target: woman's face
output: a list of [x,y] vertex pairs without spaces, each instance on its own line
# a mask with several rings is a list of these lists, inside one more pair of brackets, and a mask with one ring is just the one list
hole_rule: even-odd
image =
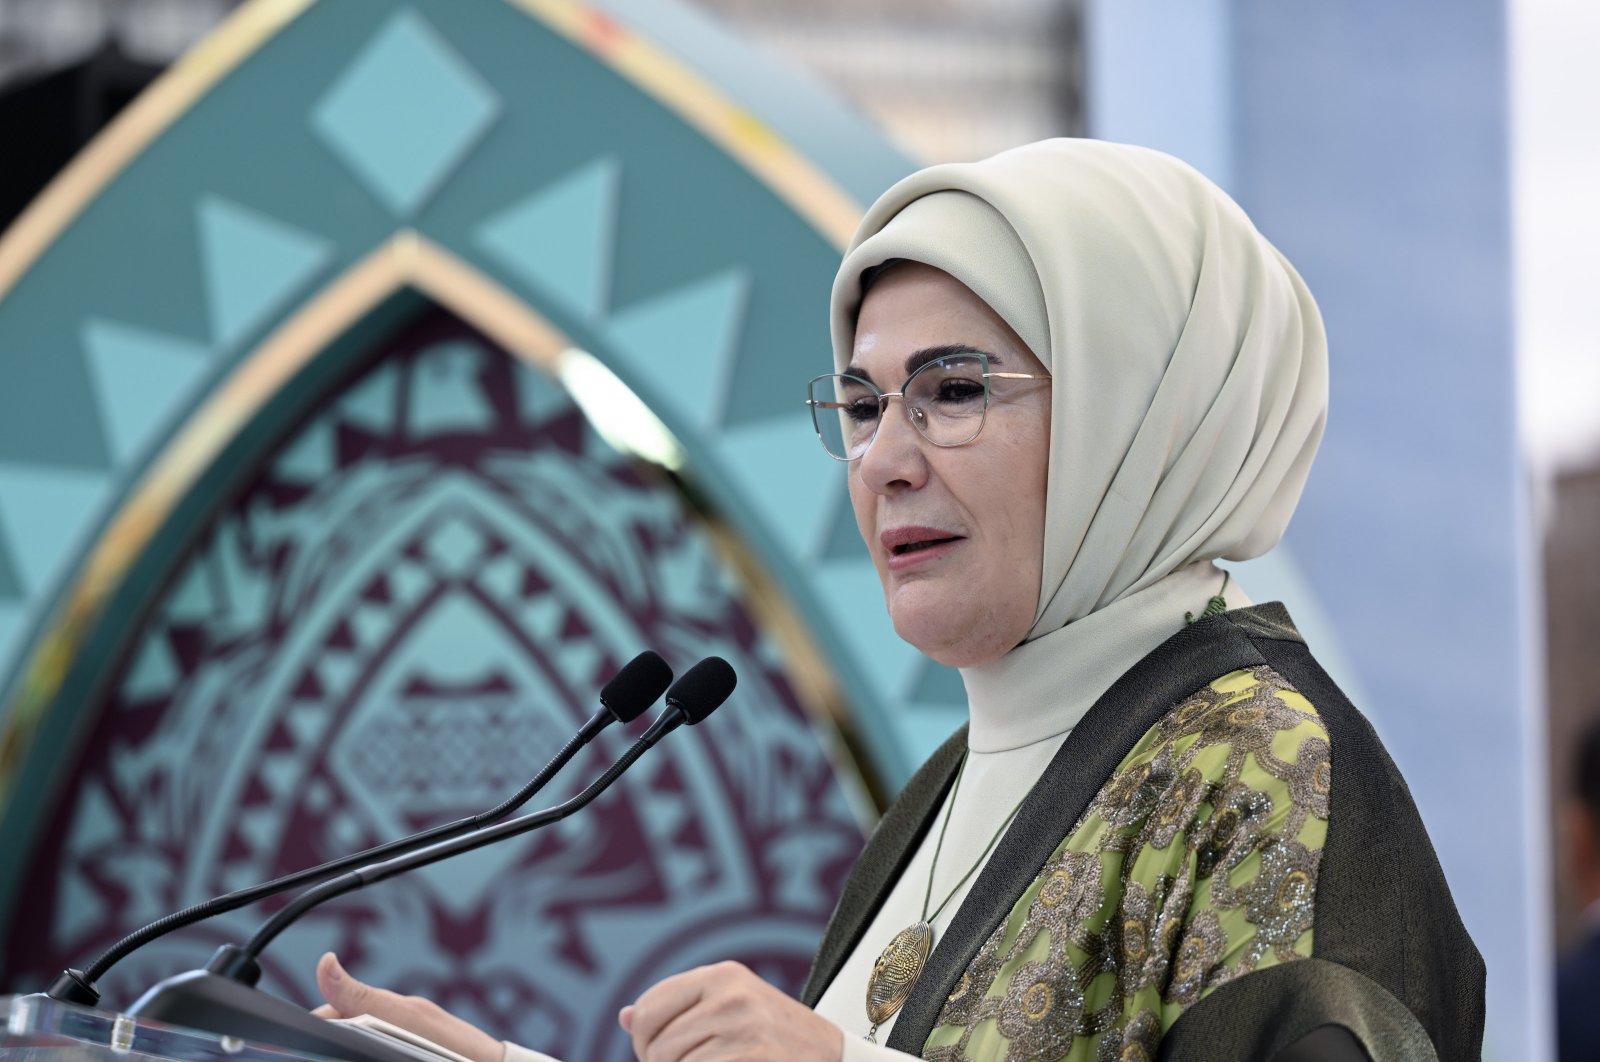
[[[952,667],[974,666],[991,661],[1018,645],[1033,623],[1041,579],[1050,416],[1050,384],[1043,380],[990,380],[990,406],[977,439],[959,446],[937,447],[910,424],[900,399],[892,399],[869,449],[850,466],[849,487],[858,527],[872,555],[896,632],[928,656]],[[991,308],[951,275],[920,263],[907,263],[890,268],[870,289],[859,314],[849,373],[869,379],[883,392],[899,391],[910,372],[955,345],[989,355],[990,371],[1048,375],[1048,371]]]

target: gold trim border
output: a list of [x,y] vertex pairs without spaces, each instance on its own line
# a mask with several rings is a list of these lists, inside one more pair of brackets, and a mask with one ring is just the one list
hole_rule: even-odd
[[[712,141],[764,183],[840,251],[848,245],[864,208],[771,128],[685,64],[605,14],[573,0],[503,0],[510,6],[520,9],[597,58]],[[4,299],[89,204],[198,100],[318,0],[249,0],[159,77],[81,151],[0,236],[0,300]]]
[[841,252],[848,245],[865,209],[759,117],[734,103],[721,89],[664,50],[605,13],[572,0],[504,0],[529,13],[591,53],[666,106],[744,166],[790,205]]
[[[315,349],[318,334],[331,343],[353,300],[370,308],[409,282],[436,298],[432,283],[463,293],[486,312],[467,318],[511,352],[549,371],[548,352],[565,341],[511,294],[414,232],[403,229],[327,286],[241,363],[148,468],[99,539],[77,579],[52,607],[42,636],[18,662],[17,689],[0,735],[0,807],[4,803],[45,710],[64,679],[80,636],[183,491],[220,447],[248,422],[274,382],[287,379]],[[319,0],[248,0],[164,73],[81,151],[0,236],[0,304],[103,190],[203,96]],[[835,246],[847,246],[863,208],[768,126],[682,62],[604,14],[575,0],[505,0],[589,52],[728,153]],[[753,556],[728,554],[751,590],[754,606],[796,658],[791,676],[814,722],[829,721],[844,758],[881,808],[883,795],[866,750],[822,655],[787,600]],[[749,552],[738,537],[703,513],[723,549]]]
[[101,192],[203,96],[317,0],[249,0],[159,77],[83,148],[0,236],[0,300],[4,299],[26,273]]
[[[465,320],[511,354],[558,381],[563,358],[576,345],[526,303],[462,259],[412,230],[402,230],[347,268],[279,326],[212,394],[169,442],[134,487],[98,541],[20,677],[18,693],[0,736],[0,807],[19,776],[25,754],[81,647],[102,617],[105,605],[183,498],[246,424],[310,362],[389,298],[409,288]],[[744,540],[703,501],[704,491],[691,488],[680,493],[693,516],[702,522],[716,550],[737,573],[758,621],[773,635],[786,659],[786,673],[864,829],[885,805],[883,788],[827,659],[784,592]],[[676,484],[679,474],[663,468],[659,473]]]

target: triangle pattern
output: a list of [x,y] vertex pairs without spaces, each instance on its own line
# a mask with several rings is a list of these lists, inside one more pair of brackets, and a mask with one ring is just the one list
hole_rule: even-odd
[[574,690],[587,691],[589,682],[603,654],[603,650],[592,642],[582,641],[564,642],[552,651],[553,659],[567,684]]
[[390,572],[388,583],[395,603],[401,607],[410,608],[420,596],[432,586],[434,578],[429,572],[402,558],[394,570]]
[[105,847],[121,839],[124,833],[124,824],[103,783],[98,780],[89,780],[85,786],[78,809],[73,817],[69,845],[70,857],[74,860],[99,854]]
[[721,424],[726,391],[742,332],[750,281],[741,269],[731,269],[636,304],[613,316],[606,334],[619,362],[619,375],[644,392],[641,396],[650,408],[670,410],[677,422],[704,430]]
[[79,942],[91,928],[100,923],[107,908],[105,899],[82,871],[75,867],[66,867],[62,873],[58,906],[52,933],[54,946],[64,951],[73,952],[80,950]]
[[363,428],[382,436],[392,431],[397,418],[399,377],[396,363],[390,362],[378,367],[339,398],[337,404],[340,417],[345,423]]
[[163,632],[157,631],[146,637],[131,669],[122,684],[121,695],[128,701],[143,701],[166,697],[182,679],[182,673],[174,659],[171,648]]
[[613,158],[601,158],[536,192],[486,221],[476,232],[475,240],[488,256],[538,293],[546,293],[588,320],[597,320],[606,311],[617,215],[621,165]]
[[565,609],[561,601],[553,595],[546,595],[527,602],[522,607],[520,617],[522,628],[530,639],[536,644],[550,644],[556,637]]
[[336,697],[342,697],[349,691],[360,674],[363,664],[360,659],[342,654],[329,654],[323,656],[315,663],[324,689]]
[[660,855],[664,874],[674,893],[682,893],[701,883],[707,874],[709,859],[705,853],[673,848]]
[[794,415],[777,417],[724,431],[715,442],[719,457],[746,497],[758,501],[757,509],[770,518],[770,527],[793,557],[809,557],[831,511],[828,501],[845,492],[844,465],[828,458],[815,443],[809,417],[799,410]]
[[218,606],[210,584],[208,565],[202,564],[190,564],[163,607],[166,619],[172,624],[203,623],[217,612]]
[[104,473],[44,466],[23,466],[0,463],[0,541],[9,545],[19,580],[27,593],[35,593],[52,583],[107,495],[108,476]]
[[201,258],[206,296],[214,340],[220,346],[230,345],[263,323],[276,310],[331,259],[330,245],[323,239],[218,196],[207,196],[197,205]]
[[363,602],[354,611],[350,617],[350,622],[354,630],[356,647],[362,650],[371,650],[377,647],[393,625],[386,607]]
[[241,810],[236,821],[238,832],[245,837],[253,853],[260,855],[265,853],[277,834],[282,818],[279,809],[271,806]]
[[686,800],[681,796],[674,793],[653,792],[646,798],[636,802],[637,811],[646,822],[654,842],[653,846],[659,850],[667,845],[689,817],[690,809]]
[[319,483],[335,470],[337,459],[337,443],[333,427],[326,420],[318,419],[306,425],[272,463],[273,475],[292,481],[313,484]]
[[285,796],[300,773],[297,758],[291,755],[266,755],[260,763],[259,773],[275,801]]
[[306,747],[319,738],[324,727],[324,708],[319,704],[294,704],[286,714],[285,720],[298,747]]
[[521,562],[510,553],[504,553],[480,568],[476,580],[492,592],[500,600],[507,603],[516,603],[519,599],[518,591],[523,577],[523,568]]
[[200,343],[115,322],[91,319],[83,328],[82,337],[113,459],[120,463],[139,451],[192,393],[207,369],[208,351]]

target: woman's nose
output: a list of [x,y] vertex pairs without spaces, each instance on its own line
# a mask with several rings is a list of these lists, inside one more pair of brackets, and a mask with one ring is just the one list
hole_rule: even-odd
[[895,396],[887,401],[880,417],[877,432],[858,462],[859,470],[865,485],[876,493],[885,494],[919,487],[926,481],[928,469],[923,448],[928,442],[911,422],[912,410],[905,406],[903,397]]

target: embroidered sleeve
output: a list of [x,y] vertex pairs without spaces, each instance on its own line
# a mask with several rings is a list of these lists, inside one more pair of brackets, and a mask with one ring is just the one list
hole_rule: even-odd
[[1141,739],[960,979],[924,1048],[924,1058],[942,1060],[1153,1059],[1163,1033],[1185,1008],[1221,985],[1249,972],[1310,955],[1317,865],[1326,835],[1331,763],[1327,734],[1313,707],[1278,674],[1264,666],[1224,675],[1177,706]]

